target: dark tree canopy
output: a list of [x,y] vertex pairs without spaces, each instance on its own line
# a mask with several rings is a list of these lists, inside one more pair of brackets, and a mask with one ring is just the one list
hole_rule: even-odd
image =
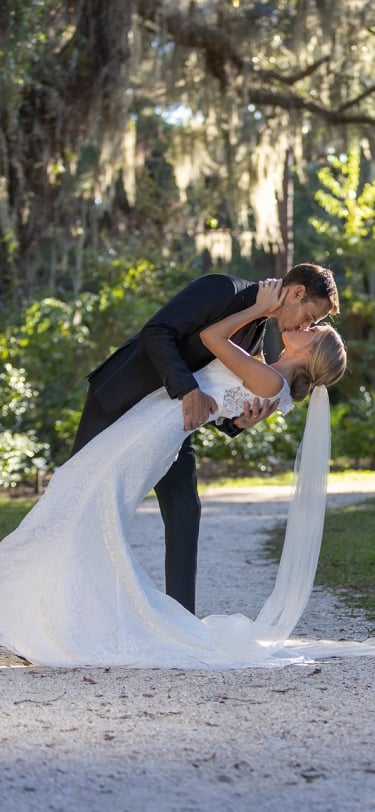
[[86,253],[122,246],[124,250],[141,251],[148,241],[167,252],[175,249],[176,239],[188,238],[197,252],[219,253],[224,260],[234,235],[242,255],[250,254],[254,243],[287,259],[290,241],[289,178],[292,164],[302,172],[305,160],[324,155],[331,144],[343,151],[354,138],[360,139],[372,157],[374,148],[375,86],[373,75],[375,32],[371,0],[343,0],[338,5],[327,0],[231,0],[213,0],[175,3],[170,0],[71,0],[4,0],[0,9],[0,46],[3,62],[0,107],[0,213],[1,261],[0,291],[4,297],[18,289],[27,297],[39,289],[80,291],[85,284]]

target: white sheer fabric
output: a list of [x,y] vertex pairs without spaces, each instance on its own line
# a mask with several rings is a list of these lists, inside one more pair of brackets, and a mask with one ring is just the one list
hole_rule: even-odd
[[[13,533],[0,544],[0,643],[36,663],[52,666],[119,665],[138,667],[232,668],[253,666],[274,667],[328,653],[324,645],[319,652],[286,641],[306,605],[313,582],[320,544],[325,502],[325,482],[329,436],[328,398],[324,390],[312,398],[303,447],[295,495],[290,507],[284,551],[274,591],[254,622],[242,615],[214,616],[199,620],[166,595],[158,591],[135,558],[126,540],[127,532],[138,504],[169,467],[185,437],[180,401],[170,400],[163,389],[151,394],[90,443],[56,472],[44,496]],[[243,402],[253,397],[222,364],[216,360],[196,375],[202,388],[214,396],[218,404],[217,417],[241,413]],[[317,456],[318,437],[325,455],[324,471],[311,463]],[[286,412],[292,406],[288,387],[283,385],[281,406]],[[375,653],[375,641],[355,646],[355,653]],[[324,425],[314,416],[316,407],[326,415]]]

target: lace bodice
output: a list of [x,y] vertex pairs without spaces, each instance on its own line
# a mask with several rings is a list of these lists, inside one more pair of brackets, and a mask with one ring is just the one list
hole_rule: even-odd
[[[237,416],[243,412],[245,402],[253,403],[254,398],[258,396],[243,386],[239,379],[222,364],[219,360],[215,360],[206,367],[194,374],[202,390],[207,391],[215,398],[218,405],[218,412],[217,419],[230,418]],[[289,386],[286,380],[284,379],[280,392],[269,399],[270,403],[280,400],[278,410],[284,414],[288,413],[293,408],[294,403],[291,397]],[[263,398],[259,398],[260,402],[263,403]]]

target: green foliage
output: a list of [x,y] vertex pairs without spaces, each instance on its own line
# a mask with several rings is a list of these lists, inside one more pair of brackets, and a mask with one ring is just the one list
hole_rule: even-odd
[[[19,313],[16,325],[14,314],[10,314],[9,323],[0,339],[0,383],[2,398],[0,429],[18,435],[22,435],[40,446],[27,445],[28,452],[44,458],[48,466],[59,464],[67,458],[78,423],[86,391],[85,375],[114,349],[136,333],[155,310],[178,289],[196,275],[196,271],[163,258],[144,258],[132,263],[127,257],[114,252],[85,257],[92,270],[92,290],[84,292],[79,296],[62,299],[47,297],[28,305]],[[351,301],[351,332],[355,334],[354,322],[358,328],[358,338],[351,342],[350,349],[353,369],[340,384],[332,393],[332,451],[334,464],[344,466],[363,464],[364,460],[373,465],[373,458],[369,453],[373,415],[371,379],[375,350],[372,341],[362,341],[364,325],[372,323],[374,306],[369,296],[354,299],[349,285],[343,290],[343,301]],[[210,425],[196,433],[195,443],[198,455],[227,463],[229,469],[240,467],[263,474],[291,468],[304,430],[306,403],[296,407],[287,419],[278,414],[232,440]],[[19,460],[19,438],[15,442],[14,458]],[[29,470],[30,456],[23,456],[25,470]]]
[[[15,471],[29,471],[32,455],[45,458],[46,465],[61,464],[68,455],[78,423],[86,389],[84,376],[113,349],[136,332],[155,308],[155,304],[137,294],[139,288],[137,276],[143,270],[139,267],[122,271],[115,284],[103,286],[98,293],[85,294],[78,300],[68,302],[52,299],[45,299],[26,308],[17,328],[7,331],[0,343],[0,357],[3,363],[0,378],[2,405],[0,412],[0,427],[7,433],[4,442],[14,462],[7,463],[13,483],[21,478]],[[291,468],[304,428],[307,404],[300,404],[285,418],[279,413],[232,440],[211,425],[196,432],[195,444],[198,456],[227,462],[229,467],[245,467],[247,471],[266,473]],[[342,466],[374,464],[374,404],[371,390],[362,385],[358,393],[331,407],[333,463]],[[25,438],[25,454],[20,454],[20,436]],[[154,283],[155,297],[162,293]],[[10,437],[16,435],[12,450]]]
[[364,462],[374,469],[375,465],[375,405],[374,396],[365,387],[361,385],[358,397],[349,399],[347,403],[339,404],[332,412],[332,434],[336,455],[338,459],[350,461],[354,467],[360,467]]
[[[211,425],[196,431],[194,443],[198,457],[211,459],[218,462],[227,462],[228,467],[251,475],[255,473],[270,474],[284,470],[292,470],[297,450],[303,436],[308,405],[308,401],[296,405],[293,411],[286,417],[277,413],[266,421],[262,421],[250,430],[242,432],[238,437],[232,439]],[[331,401],[331,467],[341,470],[346,468],[375,467],[375,405],[374,398],[365,386],[361,386],[357,396],[351,396],[346,402],[334,404]]]
[[38,391],[31,386],[27,381],[24,368],[17,369],[7,362],[0,373],[0,457],[1,461],[0,474],[0,488],[15,487],[18,483],[35,475],[39,464],[47,468],[49,453],[49,445],[39,441],[34,429],[23,430],[24,421],[32,426],[32,420],[28,420],[27,415],[33,413],[38,396]]
[[38,467],[45,467],[48,453],[48,446],[38,441],[33,432],[25,433],[12,432],[6,430],[0,433],[0,456],[1,460],[0,475],[0,487],[5,488],[11,488],[37,474]]
[[0,409],[0,428],[5,427],[9,429],[16,429],[21,425],[23,417],[28,410],[33,408],[35,400],[38,396],[38,391],[27,382],[24,368],[17,369],[9,363],[5,363],[3,367],[3,371],[0,371],[0,390],[1,394]]
[[194,443],[198,456],[207,457],[216,461],[227,461],[229,466],[240,468],[245,468],[250,472],[259,472],[263,474],[269,474],[292,465],[300,441],[302,437],[305,411],[302,407],[298,407],[291,420],[278,413],[272,416],[266,421],[262,421],[250,430],[243,432],[235,438],[230,438],[222,432],[213,426],[207,426],[196,432]]
[[48,19],[48,12],[54,0],[26,0],[11,0],[6,6],[7,47],[1,52],[2,62],[2,78],[3,86],[6,90],[6,98],[8,107],[14,115],[20,102],[22,90],[29,80],[30,68],[33,63],[39,61],[42,57],[46,38],[45,29]]
[[[328,166],[321,167],[317,173],[321,186],[315,193],[315,199],[326,214],[325,218],[313,215],[310,221],[330,256],[334,257],[345,274],[345,282],[340,288],[341,314],[339,328],[347,342],[348,354],[348,371],[337,387],[338,398],[347,403],[362,402],[361,387],[365,386],[371,399],[375,393],[375,302],[373,294],[375,290],[375,275],[373,261],[375,249],[375,181],[363,180],[371,170],[358,145],[353,144],[346,155],[328,155]],[[361,429],[358,425],[358,441],[361,446]],[[354,414],[347,418],[354,422]],[[354,442],[355,430],[352,435]]]
[[[366,182],[360,192],[361,172],[361,156],[358,148],[352,147],[346,156],[339,157],[335,155],[328,156],[329,166],[322,167],[318,172],[318,177],[322,185],[327,191],[321,188],[317,191],[315,196],[317,201],[330,216],[343,221],[344,234],[349,244],[357,245],[361,238],[375,239],[375,215],[374,211],[375,197],[375,183]],[[326,221],[317,219],[315,225],[318,231],[325,234],[331,230],[333,235],[337,235],[337,226],[334,226]]]
[[[101,258],[96,271],[96,291],[84,292],[79,298],[61,299],[46,297],[27,306],[18,314],[18,323],[14,325],[14,315],[10,316],[9,323],[0,339],[0,386],[3,404],[0,413],[0,424],[9,431],[37,437],[37,441],[51,448],[51,464],[61,464],[68,455],[79,420],[87,386],[84,377],[114,349],[134,335],[163,301],[171,295],[176,286],[174,265],[170,262],[142,260],[135,264],[119,256]],[[181,286],[191,278],[192,271],[182,268],[177,275]]]
[[[25,432],[35,431],[38,440],[51,446],[52,456],[59,459],[60,446],[59,439],[54,432],[54,426],[66,409],[77,407],[78,392],[83,389],[78,376],[80,363],[90,346],[89,330],[82,321],[74,302],[68,303],[50,298],[34,303],[25,309],[18,327],[6,331],[1,355],[5,361],[3,376],[11,368],[18,368],[18,375],[24,375],[22,394],[23,402],[20,398],[20,388],[12,387],[12,395],[8,402],[7,426],[11,428],[12,419],[9,405],[18,397],[20,401],[17,411],[18,426]],[[8,375],[8,389],[12,382]]]
[[375,245],[375,181],[363,182],[363,168],[364,160],[359,147],[354,143],[345,155],[338,156],[334,154],[328,155],[328,165],[321,167],[317,173],[321,186],[315,193],[315,199],[327,215],[324,219],[315,215],[310,219],[315,230],[326,242],[330,249],[330,253],[339,257],[347,276],[358,289],[368,293],[371,288],[371,282],[373,275],[373,260]]

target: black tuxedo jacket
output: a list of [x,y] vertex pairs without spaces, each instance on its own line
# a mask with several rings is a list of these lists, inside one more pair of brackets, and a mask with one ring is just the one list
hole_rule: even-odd
[[[179,398],[198,386],[193,373],[211,361],[214,357],[200,340],[199,333],[206,326],[255,303],[259,284],[233,277],[217,274],[209,274],[194,281],[174,297],[149,320],[139,334],[127,341],[92,372],[88,376],[92,390],[104,411],[113,421],[152,391],[164,385],[171,398]],[[262,349],[266,319],[262,318],[251,323],[233,335],[232,340],[253,355]]]

